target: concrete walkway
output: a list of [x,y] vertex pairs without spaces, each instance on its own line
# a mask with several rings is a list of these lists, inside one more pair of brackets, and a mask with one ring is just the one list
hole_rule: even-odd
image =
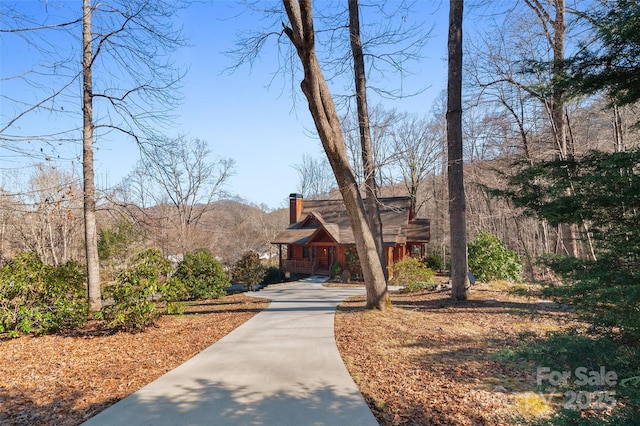
[[340,302],[350,296],[364,293],[364,289],[352,288],[324,288],[319,281],[310,280],[262,290],[254,295],[273,300],[269,307],[223,338],[190,360],[89,420],[85,425],[362,425],[377,425],[376,421],[346,369],[335,344],[333,329],[335,309]]

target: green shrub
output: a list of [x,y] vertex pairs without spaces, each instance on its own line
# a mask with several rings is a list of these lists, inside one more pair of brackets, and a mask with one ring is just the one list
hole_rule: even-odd
[[167,302],[177,302],[194,299],[191,294],[184,281],[179,279],[174,276],[167,279],[161,287],[160,290],[162,294],[162,299]]
[[522,263],[518,254],[507,249],[503,242],[486,230],[482,230],[476,236],[468,245],[468,255],[469,269],[476,277],[480,281],[486,282],[494,280],[506,280],[512,282],[518,282],[523,280],[521,273]]
[[355,247],[349,247],[345,253],[345,267],[351,274],[351,279],[360,279],[363,275],[360,261],[359,256]]
[[284,277],[282,273],[278,267],[272,267],[274,266],[267,268],[264,278],[262,282],[265,285],[271,284],[278,283],[282,282]]
[[18,254],[0,270],[0,333],[7,333],[11,337],[32,333],[38,335],[54,332],[60,329],[77,327],[87,321],[88,309],[84,269],[77,262],[71,261],[55,267],[43,264],[37,253],[27,252]]
[[402,290],[405,292],[411,292],[430,291],[435,290],[437,286],[434,282],[416,281],[414,282],[410,282],[406,284]]
[[400,261],[389,267],[392,277],[389,283],[396,285],[403,285],[406,291],[418,291],[428,289],[432,289],[434,286],[434,279],[435,273],[422,262],[416,258],[409,257],[401,261]]
[[171,269],[171,263],[163,257],[158,249],[149,249],[139,254],[135,264],[117,276],[115,284],[105,288],[104,299],[113,299],[113,304],[106,306],[103,310],[105,319],[109,321],[112,326],[119,326],[128,331],[141,331],[154,324],[161,313],[157,308],[155,298]]
[[571,305],[580,317],[591,325],[591,331],[599,333],[612,333],[628,339],[640,342],[640,272],[638,266],[640,262],[640,250],[636,248],[637,254],[627,253],[622,255],[610,252],[601,253],[597,260],[581,259],[557,256],[547,256],[542,258],[543,262],[563,278],[563,283],[548,283],[542,293],[560,303]]
[[233,277],[234,281],[245,284],[248,291],[254,291],[256,285],[264,279],[266,272],[266,270],[259,258],[259,256],[256,252],[250,251],[245,253],[241,259],[236,262],[233,271]]
[[120,272],[128,267],[131,262],[135,259],[136,251],[136,247],[139,247],[143,238],[143,233],[134,223],[123,219],[108,227],[101,229],[98,234],[98,253],[101,265],[105,273],[111,280]]
[[190,300],[213,299],[218,298],[225,295],[225,290],[230,284],[229,278],[225,272],[223,266],[219,261],[215,259],[209,251],[205,249],[200,249],[186,254],[183,259],[179,264],[173,278],[170,282],[174,288],[169,289],[168,300]]
[[423,261],[426,265],[426,266],[435,271],[436,270],[442,270],[444,265],[444,263],[440,256],[433,254],[428,254],[423,260]]
[[170,301],[172,302],[167,302],[167,314],[170,315],[183,315],[186,310],[186,304],[185,302],[177,301]]
[[338,262],[336,262],[332,265],[331,270],[331,278],[334,278],[339,277],[342,271],[342,267],[340,263]]

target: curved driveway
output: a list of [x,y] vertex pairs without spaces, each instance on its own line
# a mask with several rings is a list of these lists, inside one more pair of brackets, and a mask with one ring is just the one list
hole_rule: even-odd
[[235,330],[190,360],[89,420],[85,425],[337,425],[377,425],[376,421],[346,369],[335,344],[333,325],[335,309],[340,302],[350,296],[365,293],[363,288],[324,288],[318,281],[309,280],[262,290],[254,296],[270,298],[272,302],[268,307]]

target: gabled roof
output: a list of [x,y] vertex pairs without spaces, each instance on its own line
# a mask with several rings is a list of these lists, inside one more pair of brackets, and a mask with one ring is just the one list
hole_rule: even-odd
[[[278,244],[309,244],[326,235],[338,244],[349,245],[356,244],[343,201],[334,199],[328,200],[304,200],[303,207],[299,221],[277,235],[271,243]],[[381,219],[383,226],[383,241],[385,245],[404,244],[408,242],[420,243],[429,241],[429,219],[411,219],[410,199],[406,197],[379,198]]]
[[310,237],[310,241],[316,240],[318,236],[322,233],[324,233],[330,237],[334,242],[338,243],[340,240],[340,228],[338,224],[326,222],[322,217],[320,213],[313,212],[309,214],[308,218],[313,217],[319,224],[316,230]]

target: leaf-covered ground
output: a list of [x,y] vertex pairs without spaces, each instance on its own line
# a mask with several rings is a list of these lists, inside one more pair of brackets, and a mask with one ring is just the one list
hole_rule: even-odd
[[99,322],[89,323],[82,329],[72,333],[0,341],[0,425],[77,425],[189,359],[239,326],[268,305],[267,301],[235,294],[212,302],[190,306],[184,315],[162,317],[155,326],[141,333],[131,334],[102,328]]
[[[529,369],[513,369],[506,363],[501,363],[495,354],[513,346],[524,333],[542,334],[570,324],[567,315],[548,304],[509,295],[504,289],[476,286],[469,301],[457,303],[451,301],[448,292],[429,292],[392,295],[393,308],[381,313],[364,310],[364,297],[348,300],[338,310],[335,323],[336,341],[347,366],[381,425],[496,425],[517,423],[519,416],[544,413],[545,405],[534,391],[535,378]],[[0,340],[0,425],[77,425],[187,360],[243,323],[268,304],[264,301],[234,294],[218,301],[191,306],[186,315],[162,317],[157,326],[142,333],[132,334],[99,328],[99,323],[91,323],[76,333]]]
[[465,302],[452,302],[449,292],[427,292],[407,294],[392,294],[393,307],[382,313],[363,310],[365,297],[354,298],[342,304],[338,311],[335,323],[336,341],[348,369],[381,425],[498,425],[519,423],[533,415],[545,415],[548,408],[539,394],[534,392],[536,379],[530,369],[519,370],[500,362],[496,354],[512,347],[523,334],[541,335],[550,330],[556,330],[571,324],[567,315],[548,303],[511,296],[506,291],[478,285]]

